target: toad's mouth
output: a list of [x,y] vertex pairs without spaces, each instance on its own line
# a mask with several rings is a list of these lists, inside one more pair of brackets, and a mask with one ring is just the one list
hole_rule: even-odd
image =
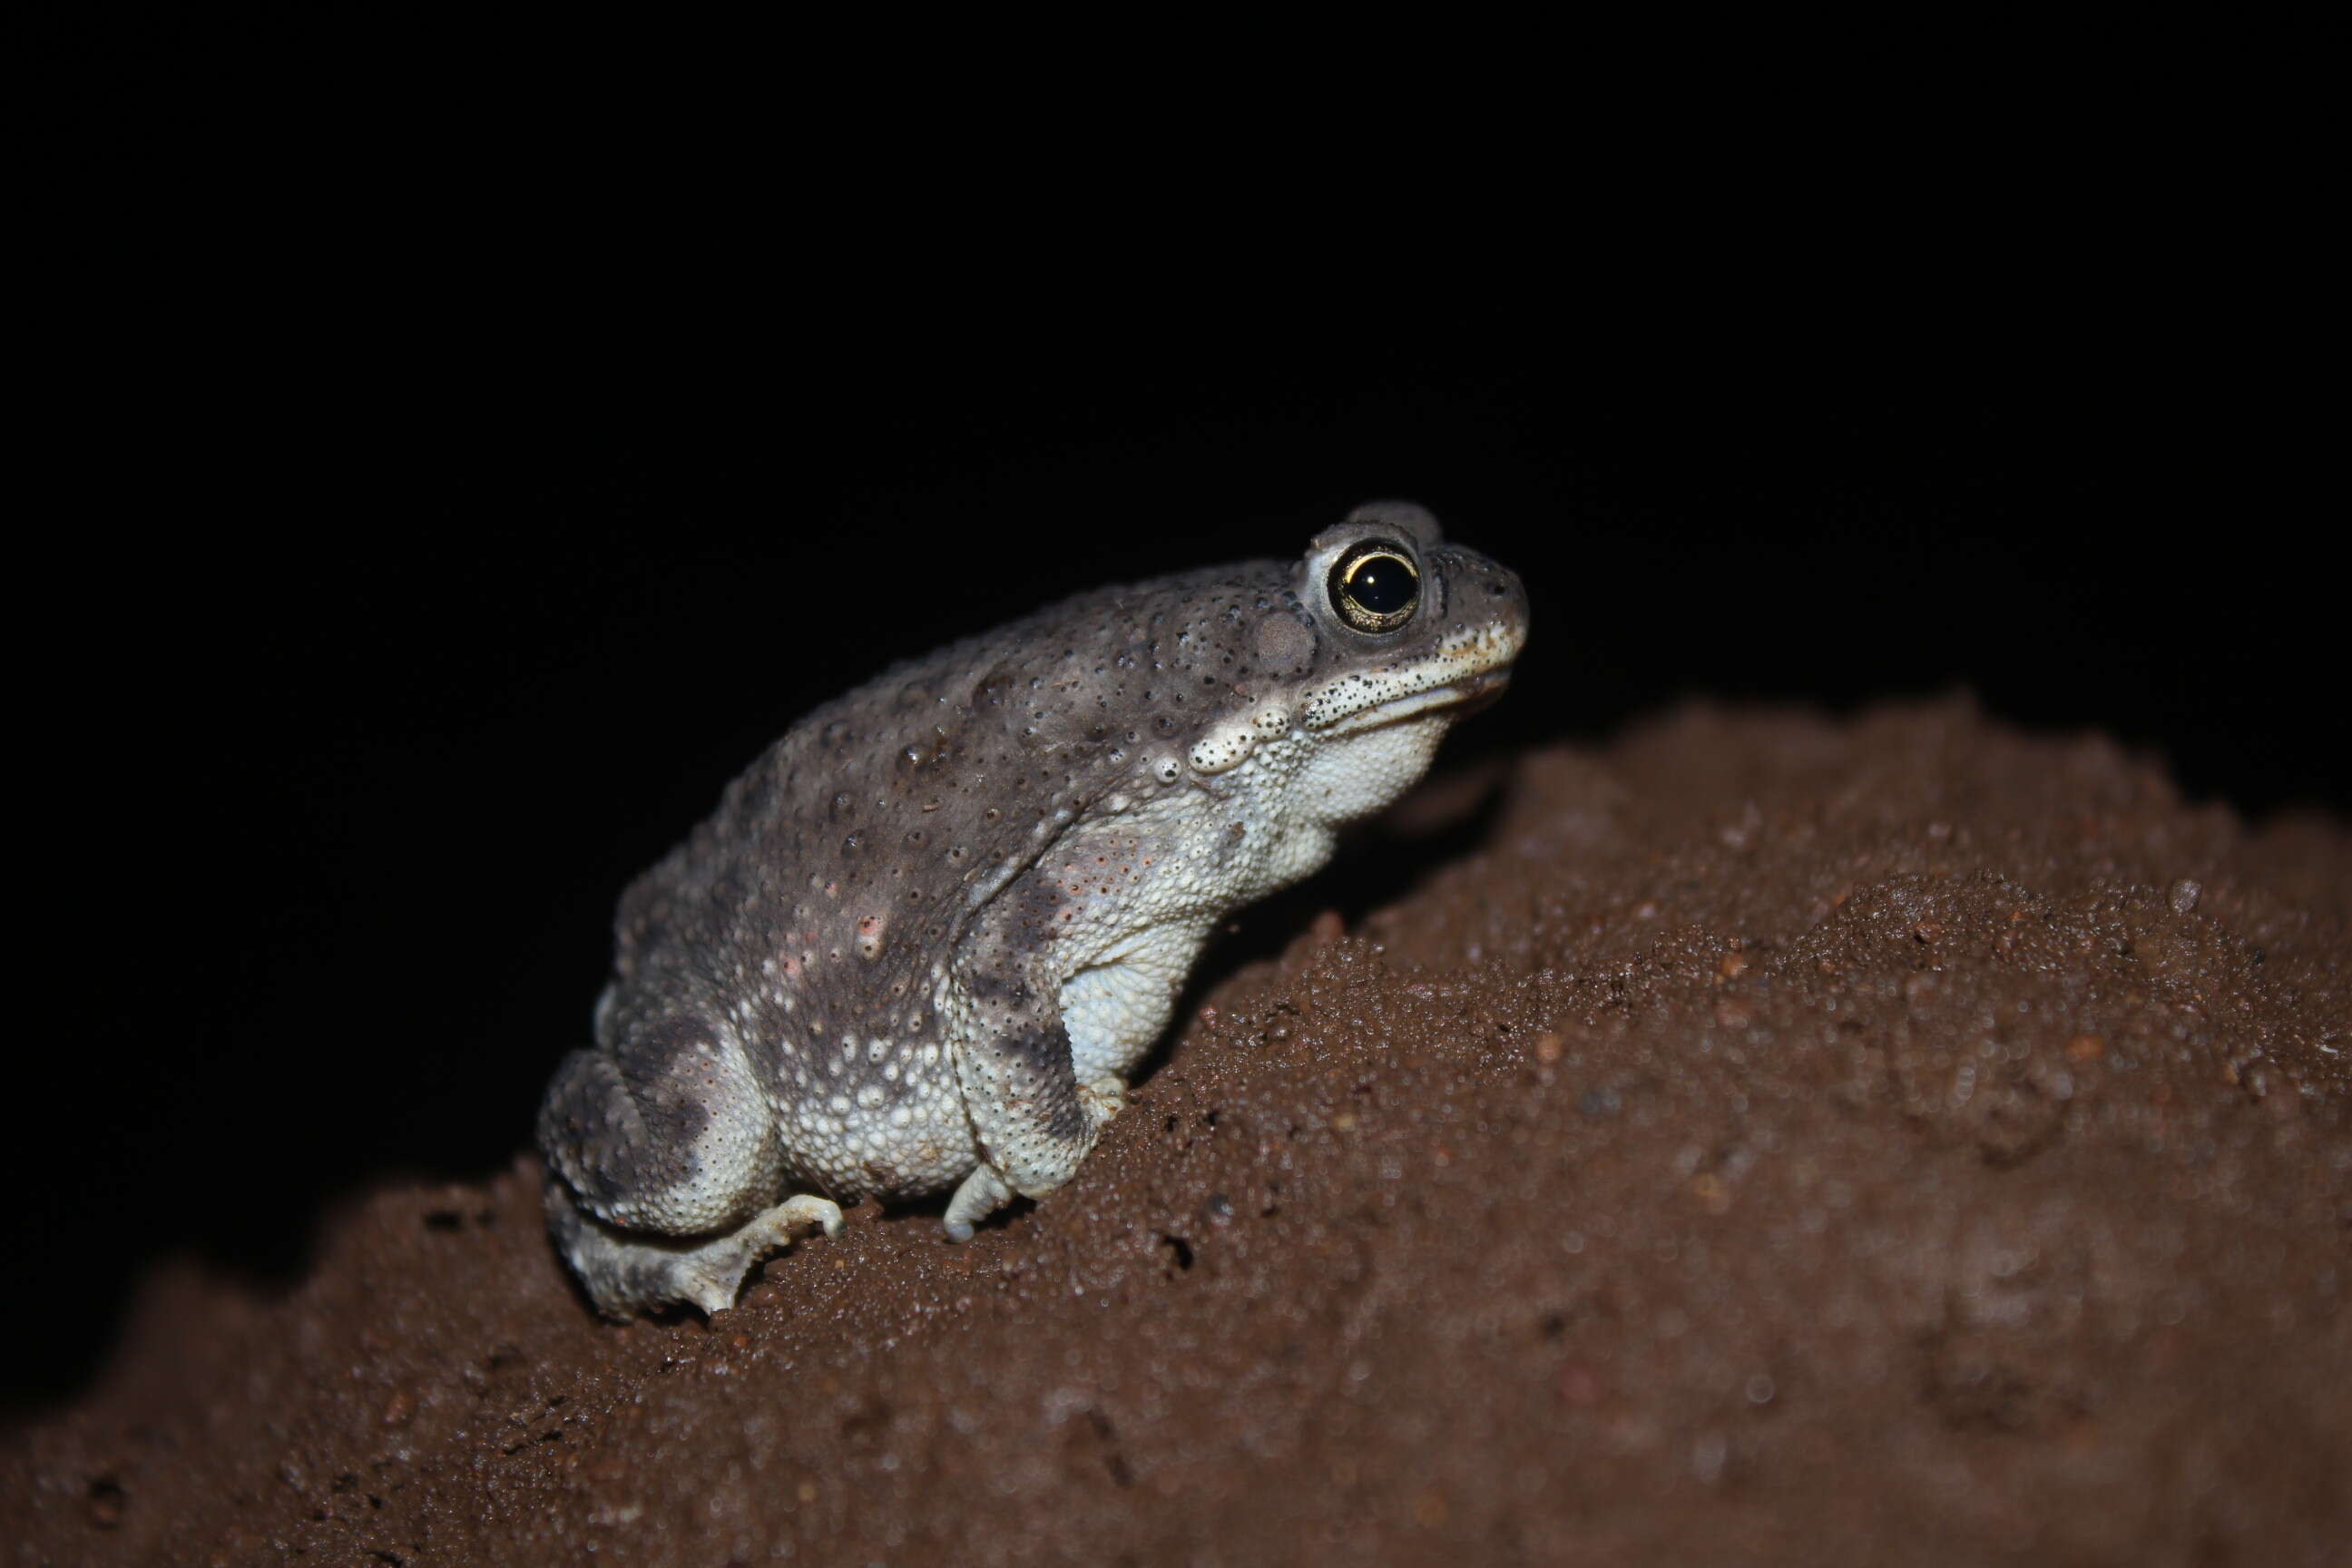
[[1510,682],[1511,666],[1504,664],[1372,706],[1336,722],[1324,732],[1328,736],[1347,735],[1406,721],[1445,709],[1453,719],[1465,718],[1493,704]]

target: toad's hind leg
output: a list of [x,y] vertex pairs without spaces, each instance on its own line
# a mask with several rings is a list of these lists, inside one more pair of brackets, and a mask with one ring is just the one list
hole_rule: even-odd
[[773,1117],[751,1063],[729,1027],[689,1016],[609,1019],[598,1049],[572,1053],[556,1073],[540,1112],[539,1139],[550,1173],[546,1202],[551,1232],[599,1309],[614,1317],[686,1300],[709,1312],[730,1305],[746,1272],[766,1253],[790,1242],[794,1226],[814,1222],[832,1233],[840,1229],[839,1208],[824,1198],[803,1195],[778,1204],[783,1162]]
[[619,1318],[683,1301],[711,1314],[733,1305],[746,1274],[765,1256],[790,1245],[798,1227],[817,1226],[831,1237],[844,1228],[840,1208],[827,1198],[800,1194],[761,1212],[735,1230],[709,1238],[669,1238],[625,1232],[582,1211],[560,1182],[549,1181],[544,1200],[551,1233],[598,1307],[605,1315]]

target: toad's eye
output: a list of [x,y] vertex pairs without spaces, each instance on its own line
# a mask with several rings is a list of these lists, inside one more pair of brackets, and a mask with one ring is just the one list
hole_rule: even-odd
[[1365,633],[1386,633],[1404,626],[1412,617],[1419,601],[1421,586],[1417,569],[1402,545],[1378,539],[1365,541],[1349,549],[1334,565],[1328,583],[1332,608],[1349,626]]

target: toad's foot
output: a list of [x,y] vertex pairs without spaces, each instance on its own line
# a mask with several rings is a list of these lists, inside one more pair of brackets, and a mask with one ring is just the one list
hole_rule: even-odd
[[1076,1090],[1078,1101],[1089,1125],[1089,1143],[1126,1104],[1127,1084],[1113,1075],[1079,1084]]
[[982,1163],[971,1173],[950,1199],[942,1223],[948,1241],[960,1244],[971,1240],[976,1224],[1011,1202],[1015,1194],[993,1167]]
[[844,1224],[838,1205],[826,1198],[799,1194],[760,1213],[736,1230],[698,1243],[622,1230],[583,1214],[556,1184],[551,1184],[547,1205],[554,1235],[601,1311],[614,1318],[684,1301],[709,1314],[731,1307],[750,1269],[766,1255],[792,1245],[797,1229],[815,1224],[828,1236],[838,1236]]

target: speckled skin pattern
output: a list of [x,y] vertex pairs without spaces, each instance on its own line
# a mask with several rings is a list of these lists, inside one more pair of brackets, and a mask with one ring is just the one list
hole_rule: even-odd
[[[1528,603],[1513,573],[1444,541],[1433,517],[1406,502],[1363,506],[1293,562],[1255,562],[1094,592],[897,668],[805,717],[728,788],[714,816],[625,892],[617,913],[614,976],[596,1007],[594,1048],[572,1052],[554,1074],[539,1118],[551,1233],[599,1309],[614,1317],[684,1300],[711,1311],[731,1304],[748,1268],[808,1224],[838,1229],[838,1197],[909,1198],[952,1189],[944,1227],[957,1240],[1017,1194],[1038,1198],[1066,1182],[1124,1100],[1128,1075],[1160,1033],[1193,960],[1220,918],[1324,865],[1338,826],[1386,805],[1420,776],[1449,723],[1498,691],[1527,636]],[[1349,563],[1385,547],[1412,599],[1395,626],[1341,599]]]

